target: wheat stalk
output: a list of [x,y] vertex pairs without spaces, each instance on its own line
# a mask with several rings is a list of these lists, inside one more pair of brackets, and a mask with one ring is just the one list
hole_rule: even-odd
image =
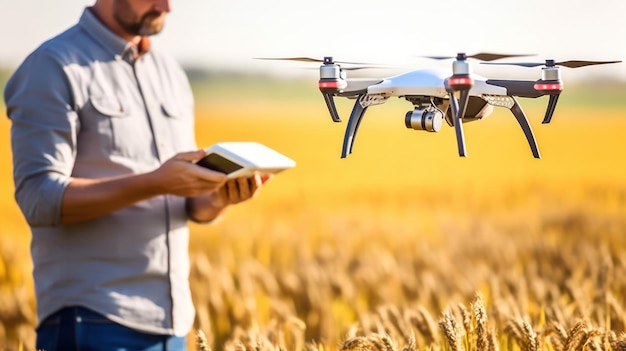
[[476,326],[475,330],[476,338],[476,349],[480,351],[488,349],[489,338],[487,330],[487,314],[481,294],[477,294],[474,300],[471,304],[473,314]]
[[537,336],[529,322],[525,319],[522,323],[522,330],[525,342],[526,350],[529,351],[536,351],[539,349],[539,345],[538,341]]
[[209,345],[205,334],[202,330],[198,329],[196,331],[196,345],[198,350],[201,351],[212,351],[210,346]]
[[587,338],[587,334],[586,330],[587,324],[585,320],[579,320],[572,328],[569,332],[565,343],[564,350],[567,351],[573,351],[580,350]]
[[458,328],[457,323],[453,315],[449,309],[443,312],[442,317],[439,322],[439,325],[444,334],[449,345],[452,351],[462,351],[461,342],[458,333]]

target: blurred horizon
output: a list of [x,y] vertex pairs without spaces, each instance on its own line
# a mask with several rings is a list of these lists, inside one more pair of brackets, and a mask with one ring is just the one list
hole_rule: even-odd
[[[615,0],[598,0],[591,4],[582,0],[524,1],[479,0],[472,2],[453,0],[442,7],[440,3],[403,0],[384,5],[371,1],[348,0],[327,4],[306,0],[295,2],[287,0],[272,0],[264,2],[242,0],[237,3],[197,0],[188,0],[184,2],[174,2],[163,32],[153,37],[154,47],[172,53],[184,66],[210,70],[247,71],[282,76],[314,77],[316,65],[254,60],[255,57],[284,57],[307,56],[317,58],[331,56],[340,61],[369,62],[388,65],[402,71],[437,65],[450,66],[450,61],[435,62],[422,57],[434,55],[454,55],[458,52],[474,53],[489,52],[531,55],[520,59],[542,62],[546,59],[607,61],[626,60],[626,45],[619,45],[626,34],[626,28],[622,24],[622,16],[626,11],[626,2]],[[5,35],[3,42],[5,50],[0,54],[0,67],[14,69],[29,53],[46,40],[63,31],[77,22],[85,6],[93,4],[95,0],[67,0],[62,4],[40,0],[25,0],[18,2],[6,2],[0,12],[0,32],[20,35]],[[565,83],[590,79],[606,79],[626,81],[626,63],[562,70]],[[489,67],[475,64],[475,73],[496,78],[521,78],[538,79],[541,69]]]

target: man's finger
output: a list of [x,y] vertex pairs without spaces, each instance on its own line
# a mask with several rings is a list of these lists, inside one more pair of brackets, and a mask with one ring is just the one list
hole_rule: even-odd
[[250,189],[250,193],[253,197],[257,191],[269,178],[269,176],[267,176],[260,174],[255,174],[252,178],[251,176],[249,183],[251,188]]
[[228,196],[228,199],[230,203],[236,203],[238,202],[239,194],[238,184],[237,180],[231,180],[226,183],[226,184]]
[[241,200],[249,198],[251,193],[251,188],[250,183],[248,178],[244,177],[237,179],[237,183],[239,192],[238,197]]
[[194,162],[200,160],[206,153],[204,150],[200,149],[198,150],[192,151],[179,153],[174,156],[174,159],[190,162]]

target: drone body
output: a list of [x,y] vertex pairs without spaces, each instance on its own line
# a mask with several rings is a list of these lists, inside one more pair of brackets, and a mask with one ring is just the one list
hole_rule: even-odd
[[[449,70],[438,67],[436,68],[428,68],[416,70],[390,77],[383,80],[379,84],[371,85],[368,89],[368,94],[381,94],[389,96],[429,96],[443,98],[448,98],[448,93],[445,88],[445,82],[449,75]],[[483,93],[494,94],[506,94],[506,90],[500,87],[490,86],[485,83],[486,79],[477,75],[473,75],[475,84],[470,91],[470,95],[478,96]]]
[[[383,104],[391,97],[403,98],[412,103],[414,108],[405,114],[405,126],[410,129],[435,132],[440,130],[444,120],[455,130],[459,155],[466,156],[465,138],[462,123],[479,120],[491,114],[493,107],[504,107],[510,110],[523,131],[534,158],[540,158],[539,150],[529,121],[516,98],[535,98],[548,95],[549,99],[543,123],[550,123],[563,87],[560,71],[560,66],[575,68],[591,65],[617,63],[622,61],[571,61],[557,62],[548,59],[543,63],[501,63],[529,67],[543,66],[540,79],[534,81],[522,80],[490,79],[471,73],[468,58],[489,61],[522,55],[510,55],[483,53],[470,56],[460,52],[452,64],[452,76],[449,70],[441,68],[428,68],[415,70],[386,78],[376,79],[348,79],[345,71],[364,67],[343,68],[329,56],[319,60],[305,57],[280,59],[310,62],[321,62],[318,87],[323,96],[333,122],[341,122],[333,97],[344,97],[356,100],[348,121],[343,142],[341,157],[346,158],[352,151],[356,134],[364,114],[370,106]],[[429,57],[433,59],[452,59],[455,57]],[[358,63],[342,62],[348,64]]]

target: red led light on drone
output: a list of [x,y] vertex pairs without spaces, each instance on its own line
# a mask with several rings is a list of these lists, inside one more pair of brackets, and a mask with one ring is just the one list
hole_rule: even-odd
[[534,89],[540,91],[561,91],[563,87],[564,86],[560,83],[537,83],[534,85]]
[[448,83],[451,87],[452,86],[473,85],[474,83],[473,79],[470,77],[453,77],[449,78]]
[[340,87],[340,82],[338,81],[333,81],[329,82],[319,82],[319,88],[328,89],[339,89]]

